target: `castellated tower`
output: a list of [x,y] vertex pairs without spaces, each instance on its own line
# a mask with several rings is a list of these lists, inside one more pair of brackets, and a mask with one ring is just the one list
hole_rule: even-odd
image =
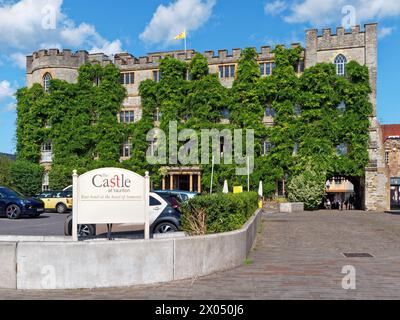
[[340,56],[345,58],[347,62],[354,60],[361,64],[368,66],[370,77],[370,83],[372,91],[370,96],[370,100],[373,106],[373,111],[370,117],[370,131],[369,154],[370,161],[365,173],[365,181],[360,182],[365,191],[365,200],[364,198],[365,209],[369,211],[384,211],[390,209],[390,181],[384,160],[384,150],[381,137],[382,133],[377,118],[377,23],[365,25],[364,31],[360,31],[360,26],[356,26],[352,27],[350,32],[346,32],[344,28],[337,28],[336,34],[332,34],[331,29],[324,29],[322,35],[318,35],[318,30],[314,29],[306,31],[306,52],[305,63],[307,68],[323,62],[334,63],[336,58]]
[[71,50],[64,49],[66,50],[61,51],[57,49],[51,49],[49,50],[43,50],[33,53],[33,55],[27,57],[26,75],[27,87],[31,87],[34,83],[38,83],[42,84],[46,74],[50,75],[52,79],[58,79],[73,83],[77,82],[78,74],[78,68],[88,62],[96,61],[104,65],[112,62],[107,56],[101,53],[99,54],[90,54],[86,51],[79,51],[73,54]]

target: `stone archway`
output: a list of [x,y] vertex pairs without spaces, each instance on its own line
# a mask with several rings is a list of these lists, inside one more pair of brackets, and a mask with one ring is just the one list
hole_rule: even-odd
[[344,203],[345,201],[353,203],[353,209],[360,210],[364,209],[364,203],[365,193],[363,181],[363,178],[359,177],[345,176],[339,175],[335,175],[327,180],[326,191],[326,197],[330,200],[334,208],[336,203]]

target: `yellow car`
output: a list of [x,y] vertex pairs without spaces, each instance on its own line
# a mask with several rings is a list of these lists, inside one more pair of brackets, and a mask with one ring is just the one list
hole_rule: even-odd
[[38,195],[38,198],[44,202],[45,206],[45,210],[50,211],[55,211],[60,214],[63,214],[71,210],[73,202],[72,201],[72,195],[70,192],[62,191],[47,191],[49,192],[44,192]]

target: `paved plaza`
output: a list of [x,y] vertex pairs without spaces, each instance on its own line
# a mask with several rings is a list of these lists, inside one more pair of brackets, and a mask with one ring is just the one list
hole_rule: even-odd
[[[400,215],[377,213],[325,211],[289,214],[277,213],[266,213],[253,251],[249,259],[241,267],[202,278],[157,285],[125,288],[90,290],[39,292],[26,292],[7,290],[0,290],[0,299],[175,299],[179,300],[196,299],[214,300],[219,299],[398,299],[400,295]],[[354,266],[356,270],[356,290],[342,290],[342,268],[348,265]],[[346,258],[342,253],[369,253],[373,258]]]

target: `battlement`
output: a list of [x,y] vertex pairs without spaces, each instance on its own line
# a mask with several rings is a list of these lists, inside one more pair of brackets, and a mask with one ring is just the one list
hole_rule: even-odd
[[[120,53],[115,55],[114,60],[114,64],[121,69],[129,69],[138,70],[152,68],[157,68],[160,61],[166,57],[172,57],[184,61],[190,61],[198,51],[192,49],[187,51],[181,50],[169,51],[150,53],[146,56],[140,57],[139,58],[134,56],[129,53]],[[210,64],[237,63],[243,50],[237,47],[230,52],[226,49],[221,49],[216,52],[212,50],[206,51],[202,53],[207,59]],[[270,60],[274,59],[273,49],[269,46],[262,46],[260,51],[258,53],[258,60]],[[293,43],[290,48],[300,47],[300,43]]]
[[61,51],[58,49],[43,50],[38,51],[27,57],[27,73],[31,73],[38,69],[45,68],[65,68],[78,69],[82,65],[88,62],[95,62],[103,64],[111,63],[111,61],[108,56],[107,56],[102,53],[90,54],[84,50],[73,52],[69,49],[65,49]]
[[345,30],[345,28],[341,27],[336,28],[336,33],[333,33],[330,28],[325,29],[324,28],[320,34],[318,29],[311,29],[306,31],[306,36],[307,48],[314,48],[318,51],[323,50],[332,50],[342,48],[348,48],[365,47],[367,43],[377,37],[377,23],[372,23],[364,25],[364,30],[361,30],[361,27],[359,25],[351,27],[351,30]]

